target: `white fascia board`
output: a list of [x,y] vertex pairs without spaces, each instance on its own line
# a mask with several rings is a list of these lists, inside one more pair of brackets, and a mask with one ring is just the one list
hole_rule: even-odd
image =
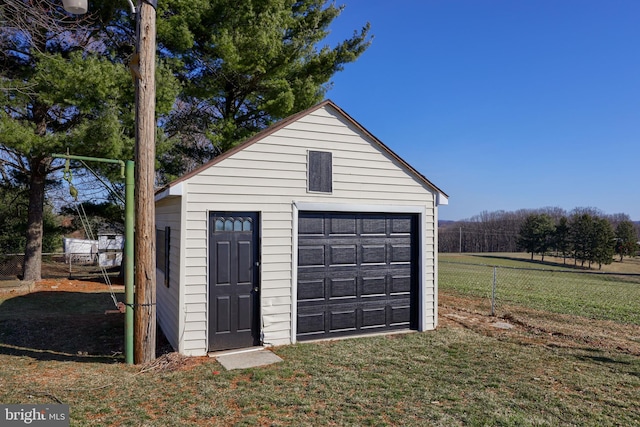
[[181,182],[177,184],[169,187],[163,191],[155,195],[155,202],[157,202],[165,198],[170,197],[179,197],[183,195],[183,183]]
[[445,195],[441,193],[437,193],[436,196],[436,206],[444,205],[448,205],[448,197]]

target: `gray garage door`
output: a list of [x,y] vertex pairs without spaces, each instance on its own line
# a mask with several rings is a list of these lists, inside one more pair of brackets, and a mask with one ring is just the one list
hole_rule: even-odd
[[401,329],[417,329],[418,309],[418,215],[412,214],[337,213],[323,212],[300,212],[298,227],[297,335],[297,340],[305,340]]

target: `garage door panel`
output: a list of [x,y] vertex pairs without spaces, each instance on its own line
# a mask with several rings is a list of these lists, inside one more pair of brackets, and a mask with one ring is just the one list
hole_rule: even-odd
[[329,323],[329,333],[341,332],[356,331],[357,329],[357,307],[350,305],[341,305],[330,310]]
[[325,322],[325,315],[324,311],[317,311],[310,313],[298,313],[297,320],[297,332],[299,336],[310,336],[320,334],[324,334],[325,332],[324,326]]
[[387,306],[377,306],[379,307],[371,306],[373,307],[363,308],[362,311],[362,329],[386,328],[388,324],[387,319]]
[[370,218],[362,218],[362,235],[376,234],[377,235],[386,235],[386,226],[387,222],[384,217],[372,217]]
[[362,280],[361,292],[360,293],[363,298],[377,296],[386,296],[387,293],[386,288],[386,276],[363,277]]
[[329,221],[330,227],[330,235],[356,235],[356,230],[357,224],[355,215],[337,215],[332,217]]
[[357,247],[354,243],[349,245],[330,245],[330,266],[337,265],[357,265]]
[[300,340],[347,335],[371,331],[379,331],[417,327],[417,215],[407,214],[343,214],[316,212],[300,212],[298,237],[299,259],[298,271],[297,334]]
[[412,249],[410,245],[402,244],[397,244],[393,245],[390,245],[390,263],[407,263],[411,262],[412,256]]
[[375,305],[371,307],[354,306],[352,303],[347,305],[340,305],[330,308],[317,306],[315,311],[309,311],[309,307],[305,308],[302,313],[298,313],[297,320],[297,336],[299,340],[315,339],[342,336],[368,332],[380,332],[390,330],[406,329],[410,327],[410,309],[409,305],[388,306],[384,305]]
[[298,285],[297,296],[299,301],[308,301],[319,300],[324,301],[325,297],[325,288],[323,279],[318,279],[316,280],[299,280]]
[[384,244],[361,244],[361,264],[385,264],[386,262],[387,246]]
[[338,298],[342,299],[351,297],[352,298],[357,298],[357,278],[337,278],[335,279],[329,279],[329,298],[334,299]]
[[325,264],[325,246],[306,246],[299,249],[299,257],[298,262],[301,267],[318,265],[323,267]]
[[409,326],[411,318],[410,305],[408,301],[405,305],[394,305],[390,306],[390,325],[395,326]]
[[390,289],[389,291],[390,295],[406,294],[410,294],[411,290],[412,278],[411,276],[395,275],[391,276],[390,285]]
[[394,218],[391,222],[391,234],[405,234],[409,235],[412,231],[412,218]]
[[324,228],[325,224],[323,217],[305,217],[299,216],[299,234],[307,236],[314,235],[324,236],[325,234]]

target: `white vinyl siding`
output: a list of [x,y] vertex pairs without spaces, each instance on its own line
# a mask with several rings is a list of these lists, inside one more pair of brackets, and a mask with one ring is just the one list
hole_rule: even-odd
[[[431,314],[435,313],[435,255],[436,241],[434,220],[436,194],[395,159],[330,106],[324,106],[280,129],[183,181],[184,255],[184,301],[180,309],[184,317],[184,353],[195,355],[207,353],[207,323],[201,319],[207,303],[208,281],[208,214],[215,211],[259,212],[261,220],[260,312],[265,345],[289,344],[291,340],[293,306],[297,296],[292,295],[293,241],[293,202],[326,203],[352,206],[362,205],[425,206],[425,264],[422,269],[426,289],[423,296]],[[307,162],[309,150],[332,152],[333,186],[331,193],[308,193],[307,188]],[[435,328],[435,318],[423,322],[424,329]],[[170,223],[173,241],[175,226]],[[177,269],[172,265],[172,276]]]
[[179,198],[164,199],[156,204],[156,228],[161,229],[171,227],[169,255],[169,287],[164,286],[165,280],[164,272],[156,268],[156,278],[157,284],[156,289],[157,297],[157,320],[168,341],[175,349],[179,349],[180,331],[180,252],[180,211],[181,207]]

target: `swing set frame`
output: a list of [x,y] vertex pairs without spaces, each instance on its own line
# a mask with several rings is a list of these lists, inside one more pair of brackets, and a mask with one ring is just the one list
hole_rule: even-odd
[[125,361],[128,365],[134,363],[134,281],[134,230],[135,224],[134,185],[134,162],[131,160],[124,161],[120,160],[71,155],[67,154],[53,154],[52,157],[66,159],[65,174],[69,173],[70,179],[69,165],[69,161],[73,160],[106,163],[119,164],[121,169],[121,176],[125,181],[125,196],[124,200],[125,210],[125,238],[124,257],[125,267],[124,271],[125,293],[124,309],[125,319],[125,340],[124,344],[125,356]]

